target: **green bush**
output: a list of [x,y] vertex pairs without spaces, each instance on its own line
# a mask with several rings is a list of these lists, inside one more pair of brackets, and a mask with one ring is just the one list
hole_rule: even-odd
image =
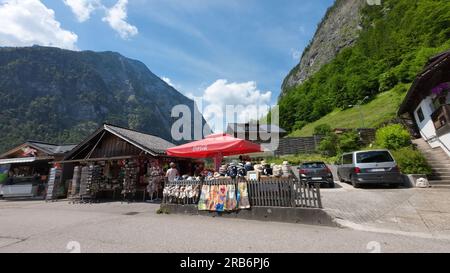
[[358,133],[354,130],[345,132],[345,133],[339,136],[335,134],[330,132],[327,136],[323,138],[318,147],[318,151],[325,155],[330,156],[335,156],[342,153],[358,150],[361,148],[361,145]]
[[326,124],[322,124],[317,126],[314,128],[314,135],[329,135],[332,131],[332,129],[330,125]]
[[432,171],[427,161],[423,155],[419,151],[414,149],[410,147],[405,147],[398,150],[393,151],[393,155],[399,166],[403,174],[422,174],[431,175]]
[[337,144],[338,142],[338,137],[334,134],[330,134],[328,135],[322,139],[318,147],[318,151],[319,151],[323,154],[329,155],[330,156],[334,156],[337,154],[338,150]]
[[361,145],[358,133],[354,130],[346,132],[338,137],[338,150],[341,154],[342,153],[350,152],[358,150],[361,148]]
[[318,161],[322,161],[326,163],[333,164],[336,162],[337,158],[335,157],[330,157],[319,154],[300,154],[296,155],[291,155],[275,157],[269,157],[265,158],[265,161],[269,163],[282,164],[282,162],[287,161],[293,166],[297,166],[304,162]]
[[388,149],[397,150],[401,148],[409,146],[411,144],[409,132],[402,126],[398,124],[392,124],[394,125],[389,125],[377,130],[376,135],[376,139],[375,141],[378,146]]

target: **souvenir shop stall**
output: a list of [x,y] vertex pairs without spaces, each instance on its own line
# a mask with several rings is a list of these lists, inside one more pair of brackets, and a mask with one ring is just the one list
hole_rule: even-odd
[[[264,161],[254,165],[251,161],[243,162],[233,161],[221,166],[218,172],[210,173],[197,177],[181,177],[171,183],[167,183],[163,191],[164,203],[173,204],[193,204],[198,205],[198,210],[213,211],[219,212],[228,211],[233,211],[250,208],[249,196],[249,192],[248,188],[251,183],[258,183],[258,189],[263,190],[268,187],[270,188],[277,187],[277,191],[281,186],[272,184],[275,179],[277,182],[284,181],[288,181],[294,177],[290,164],[286,161],[280,165],[268,164]],[[262,184],[263,182],[268,182],[270,185]]]
[[120,199],[129,201],[134,200],[156,200],[162,198],[162,194],[165,177],[164,171],[167,167],[170,159],[166,158],[155,158],[144,156],[138,156],[125,159],[92,161],[82,161],[74,167],[69,196],[72,199],[92,200],[109,199],[116,200]]
[[250,205],[248,195],[247,183],[246,180],[236,180],[229,178],[220,179],[214,178],[213,179],[207,178],[195,178],[197,179],[185,180],[180,180],[171,182],[167,182],[163,192],[163,204],[197,205],[199,211],[213,211],[217,212],[232,211],[236,211],[242,209],[249,209]]
[[[60,166],[52,166],[54,160],[62,159],[65,153],[72,149],[75,145],[57,145],[43,142],[33,141],[28,141],[23,144],[16,147],[0,155],[0,175],[1,193],[4,198],[45,198],[48,188],[49,183],[60,182],[50,175],[52,167],[56,169]],[[63,197],[66,189],[65,185],[58,185],[58,188],[53,192],[56,198]]]
[[[116,126],[105,124],[70,152],[61,162],[66,170],[64,175],[70,182],[69,199],[86,202],[102,200],[121,200],[132,201],[153,200],[162,198],[166,170],[174,159],[165,154],[166,148],[175,147],[172,143],[155,136]],[[181,158],[176,160],[181,171],[191,173],[191,160]]]
[[233,162],[226,165],[222,165],[223,158],[226,156],[261,152],[261,146],[257,144],[244,140],[236,138],[226,134],[216,134],[209,136],[202,140],[193,142],[183,145],[168,149],[167,154],[171,156],[181,157],[202,158],[213,158],[215,167],[214,170],[207,170],[199,177],[186,179],[182,177],[173,181],[168,181],[163,192],[164,198],[163,203],[189,204],[198,204],[198,209],[202,210],[222,212],[223,211],[232,211],[250,208],[246,178],[253,170],[251,163],[246,166],[241,162]]

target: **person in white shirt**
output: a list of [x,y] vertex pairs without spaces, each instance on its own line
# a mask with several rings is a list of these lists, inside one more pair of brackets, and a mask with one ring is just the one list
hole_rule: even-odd
[[169,182],[171,182],[175,181],[176,178],[179,177],[179,173],[177,169],[176,168],[176,164],[172,162],[171,164],[170,162],[170,168],[166,173],[166,177],[167,177]]

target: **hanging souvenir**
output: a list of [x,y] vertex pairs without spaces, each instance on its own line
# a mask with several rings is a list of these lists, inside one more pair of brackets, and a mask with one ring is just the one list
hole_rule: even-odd
[[208,205],[208,210],[211,211],[216,211],[216,207],[219,202],[219,186],[215,185],[212,185],[210,188],[210,201]]
[[218,187],[217,202],[215,207],[215,211],[222,212],[225,210],[225,204],[227,196],[227,186],[225,185],[221,185],[219,186]]
[[225,210],[230,211],[231,211],[235,210],[237,205],[236,194],[236,190],[235,185],[231,184],[229,185],[227,185],[227,196],[226,201]]
[[238,184],[238,205],[239,209],[246,209],[250,208],[250,206],[248,194],[247,183],[243,182],[239,183]]

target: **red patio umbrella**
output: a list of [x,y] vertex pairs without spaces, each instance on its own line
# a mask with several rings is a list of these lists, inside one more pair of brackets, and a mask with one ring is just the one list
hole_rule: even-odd
[[205,139],[193,142],[168,149],[166,153],[170,156],[189,158],[214,158],[216,165],[216,171],[220,166],[220,164],[224,156],[261,152],[262,150],[260,145],[241,139],[235,138],[227,134],[214,134],[206,137]]

